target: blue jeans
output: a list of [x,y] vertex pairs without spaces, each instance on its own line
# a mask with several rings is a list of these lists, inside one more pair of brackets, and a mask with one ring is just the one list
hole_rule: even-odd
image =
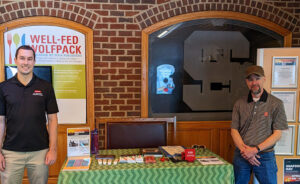
[[236,149],[234,154],[234,158],[233,163],[234,167],[235,183],[238,184],[248,184],[249,180],[250,180],[251,172],[253,172],[260,183],[261,184],[277,184],[277,166],[274,151],[272,152],[261,153],[257,154],[262,158],[258,158],[258,161],[261,163],[260,166],[254,166],[252,165],[240,155],[240,150]]

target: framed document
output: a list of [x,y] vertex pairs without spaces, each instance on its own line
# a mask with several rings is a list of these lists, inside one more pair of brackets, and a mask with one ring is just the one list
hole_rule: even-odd
[[300,155],[300,125],[298,125],[298,135],[297,148],[297,155]]
[[272,76],[272,88],[297,88],[297,80],[298,62],[298,56],[293,56],[275,57],[274,55],[273,59]]
[[300,183],[300,159],[292,158],[285,158],[283,162],[284,162],[283,165],[283,184],[293,184]]
[[282,133],[281,139],[276,143],[275,150],[275,154],[278,155],[293,155],[294,151],[294,141],[295,129],[295,125],[289,125],[287,130],[283,130]]
[[291,122],[295,122],[296,120],[296,91],[272,91],[271,94],[282,100],[284,105],[285,110],[287,117],[287,121]]

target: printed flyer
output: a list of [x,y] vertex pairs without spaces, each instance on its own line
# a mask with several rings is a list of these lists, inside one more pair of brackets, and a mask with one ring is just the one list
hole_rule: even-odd
[[284,184],[299,184],[300,182],[300,159],[284,159],[284,170],[283,168],[284,174],[283,173],[284,178]]
[[68,157],[79,156],[90,156],[90,129],[89,127],[85,127],[83,128],[68,128],[67,131],[67,153]]

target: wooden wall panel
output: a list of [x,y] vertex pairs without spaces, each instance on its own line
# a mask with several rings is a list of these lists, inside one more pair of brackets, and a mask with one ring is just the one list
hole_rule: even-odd
[[194,121],[190,122],[177,122],[176,135],[175,145],[182,145],[186,147],[191,147],[193,144],[204,145],[209,149],[222,157],[227,161],[232,162],[233,154],[235,147],[231,137],[230,130],[230,126],[231,122],[227,121],[213,122],[207,122]]

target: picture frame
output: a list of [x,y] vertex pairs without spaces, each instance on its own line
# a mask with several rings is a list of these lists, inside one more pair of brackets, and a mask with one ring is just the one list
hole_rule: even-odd
[[288,125],[288,130],[286,130],[282,131],[282,135],[281,138],[276,144],[274,150],[275,148],[275,154],[278,155],[293,155],[294,153],[295,133],[295,125]]
[[272,68],[272,88],[297,88],[298,76],[298,56],[275,56],[273,57]]
[[296,91],[271,91],[271,94],[283,101],[284,106],[288,122],[295,122],[296,120],[296,103],[297,95]]

